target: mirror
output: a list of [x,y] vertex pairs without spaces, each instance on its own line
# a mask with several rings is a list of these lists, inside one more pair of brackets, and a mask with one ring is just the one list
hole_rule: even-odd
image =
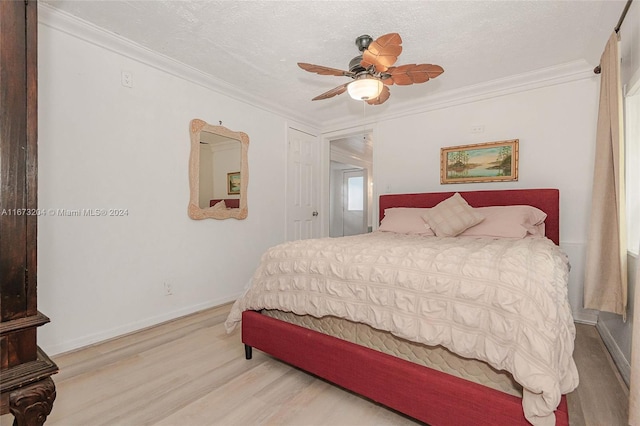
[[191,147],[189,171],[190,193],[190,200],[188,208],[188,216],[193,219],[203,219],[207,218],[220,219],[244,219],[248,216],[247,199],[248,173],[248,153],[249,137],[245,133],[232,131],[223,126],[217,126],[211,125],[200,119],[195,119],[190,121],[190,131]]

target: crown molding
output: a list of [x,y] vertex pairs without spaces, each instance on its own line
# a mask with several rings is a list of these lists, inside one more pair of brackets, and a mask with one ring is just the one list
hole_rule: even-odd
[[293,109],[287,108],[278,103],[258,97],[211,75],[135,43],[125,38],[46,4],[38,3],[38,19],[41,24],[159,70],[256,108],[278,115],[287,120],[294,120],[303,125],[329,132],[384,120],[395,119],[439,109],[471,103],[507,95],[594,77],[592,66],[583,60],[571,62],[474,85],[434,94],[425,99],[393,104],[383,113],[370,113],[365,122],[351,116],[347,116],[321,123]]
[[288,109],[277,103],[263,99],[204,72],[133,42],[125,38],[72,15],[45,4],[38,3],[38,23],[102,48],[195,84],[256,108],[278,115],[285,119],[294,119],[311,127],[320,128],[322,123],[309,120],[309,116],[304,116],[292,109]]
[[[579,60],[503,78],[497,79],[491,81],[434,94],[425,99],[392,105],[385,113],[370,113],[367,122],[389,120],[455,106],[467,104],[513,94],[575,81],[594,78],[593,67],[584,60]],[[340,119],[324,123],[323,128],[328,132],[364,124],[358,121]]]

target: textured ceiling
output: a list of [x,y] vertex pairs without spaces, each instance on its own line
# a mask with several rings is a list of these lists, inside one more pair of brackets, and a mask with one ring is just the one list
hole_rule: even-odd
[[362,102],[351,100],[346,93],[327,100],[311,102],[312,97],[350,80],[346,77],[322,76],[308,73],[298,68],[296,62],[307,62],[347,70],[349,60],[359,53],[353,42],[358,35],[368,34],[374,38],[390,32],[397,32],[403,37],[403,51],[396,64],[429,63],[441,65],[446,72],[436,79],[420,85],[391,87],[391,97],[385,105],[365,107],[372,113],[383,113],[391,104],[395,107],[450,90],[579,60],[590,66],[595,66],[625,4],[625,0],[584,1],[265,1],[93,1],[43,0],[49,5],[200,70],[242,90],[282,106],[317,123],[326,123],[349,116],[363,118]]

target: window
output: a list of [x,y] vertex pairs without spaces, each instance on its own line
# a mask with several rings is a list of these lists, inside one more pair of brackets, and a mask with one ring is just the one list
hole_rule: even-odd
[[364,181],[363,176],[357,177],[349,177],[347,187],[348,201],[347,203],[349,211],[362,211],[364,206],[364,199],[363,195],[364,191],[363,187]]

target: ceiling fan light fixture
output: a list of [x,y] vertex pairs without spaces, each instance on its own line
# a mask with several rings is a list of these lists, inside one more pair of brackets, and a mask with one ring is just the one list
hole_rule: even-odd
[[371,105],[380,105],[386,102],[390,96],[389,86],[394,85],[404,86],[426,82],[437,77],[444,72],[443,68],[437,65],[429,64],[410,64],[394,66],[395,63],[402,51],[402,39],[398,33],[391,33],[380,36],[375,41],[368,35],[359,36],[356,40],[356,44],[361,54],[350,61],[348,71],[314,64],[299,62],[298,66],[308,72],[323,75],[351,77],[353,81],[342,84],[313,98],[312,101],[328,99],[346,92],[355,100],[362,100]]
[[359,78],[348,84],[347,89],[350,96],[356,100],[365,100],[374,99],[379,96],[383,89],[383,83],[379,79],[366,76],[363,78]]

